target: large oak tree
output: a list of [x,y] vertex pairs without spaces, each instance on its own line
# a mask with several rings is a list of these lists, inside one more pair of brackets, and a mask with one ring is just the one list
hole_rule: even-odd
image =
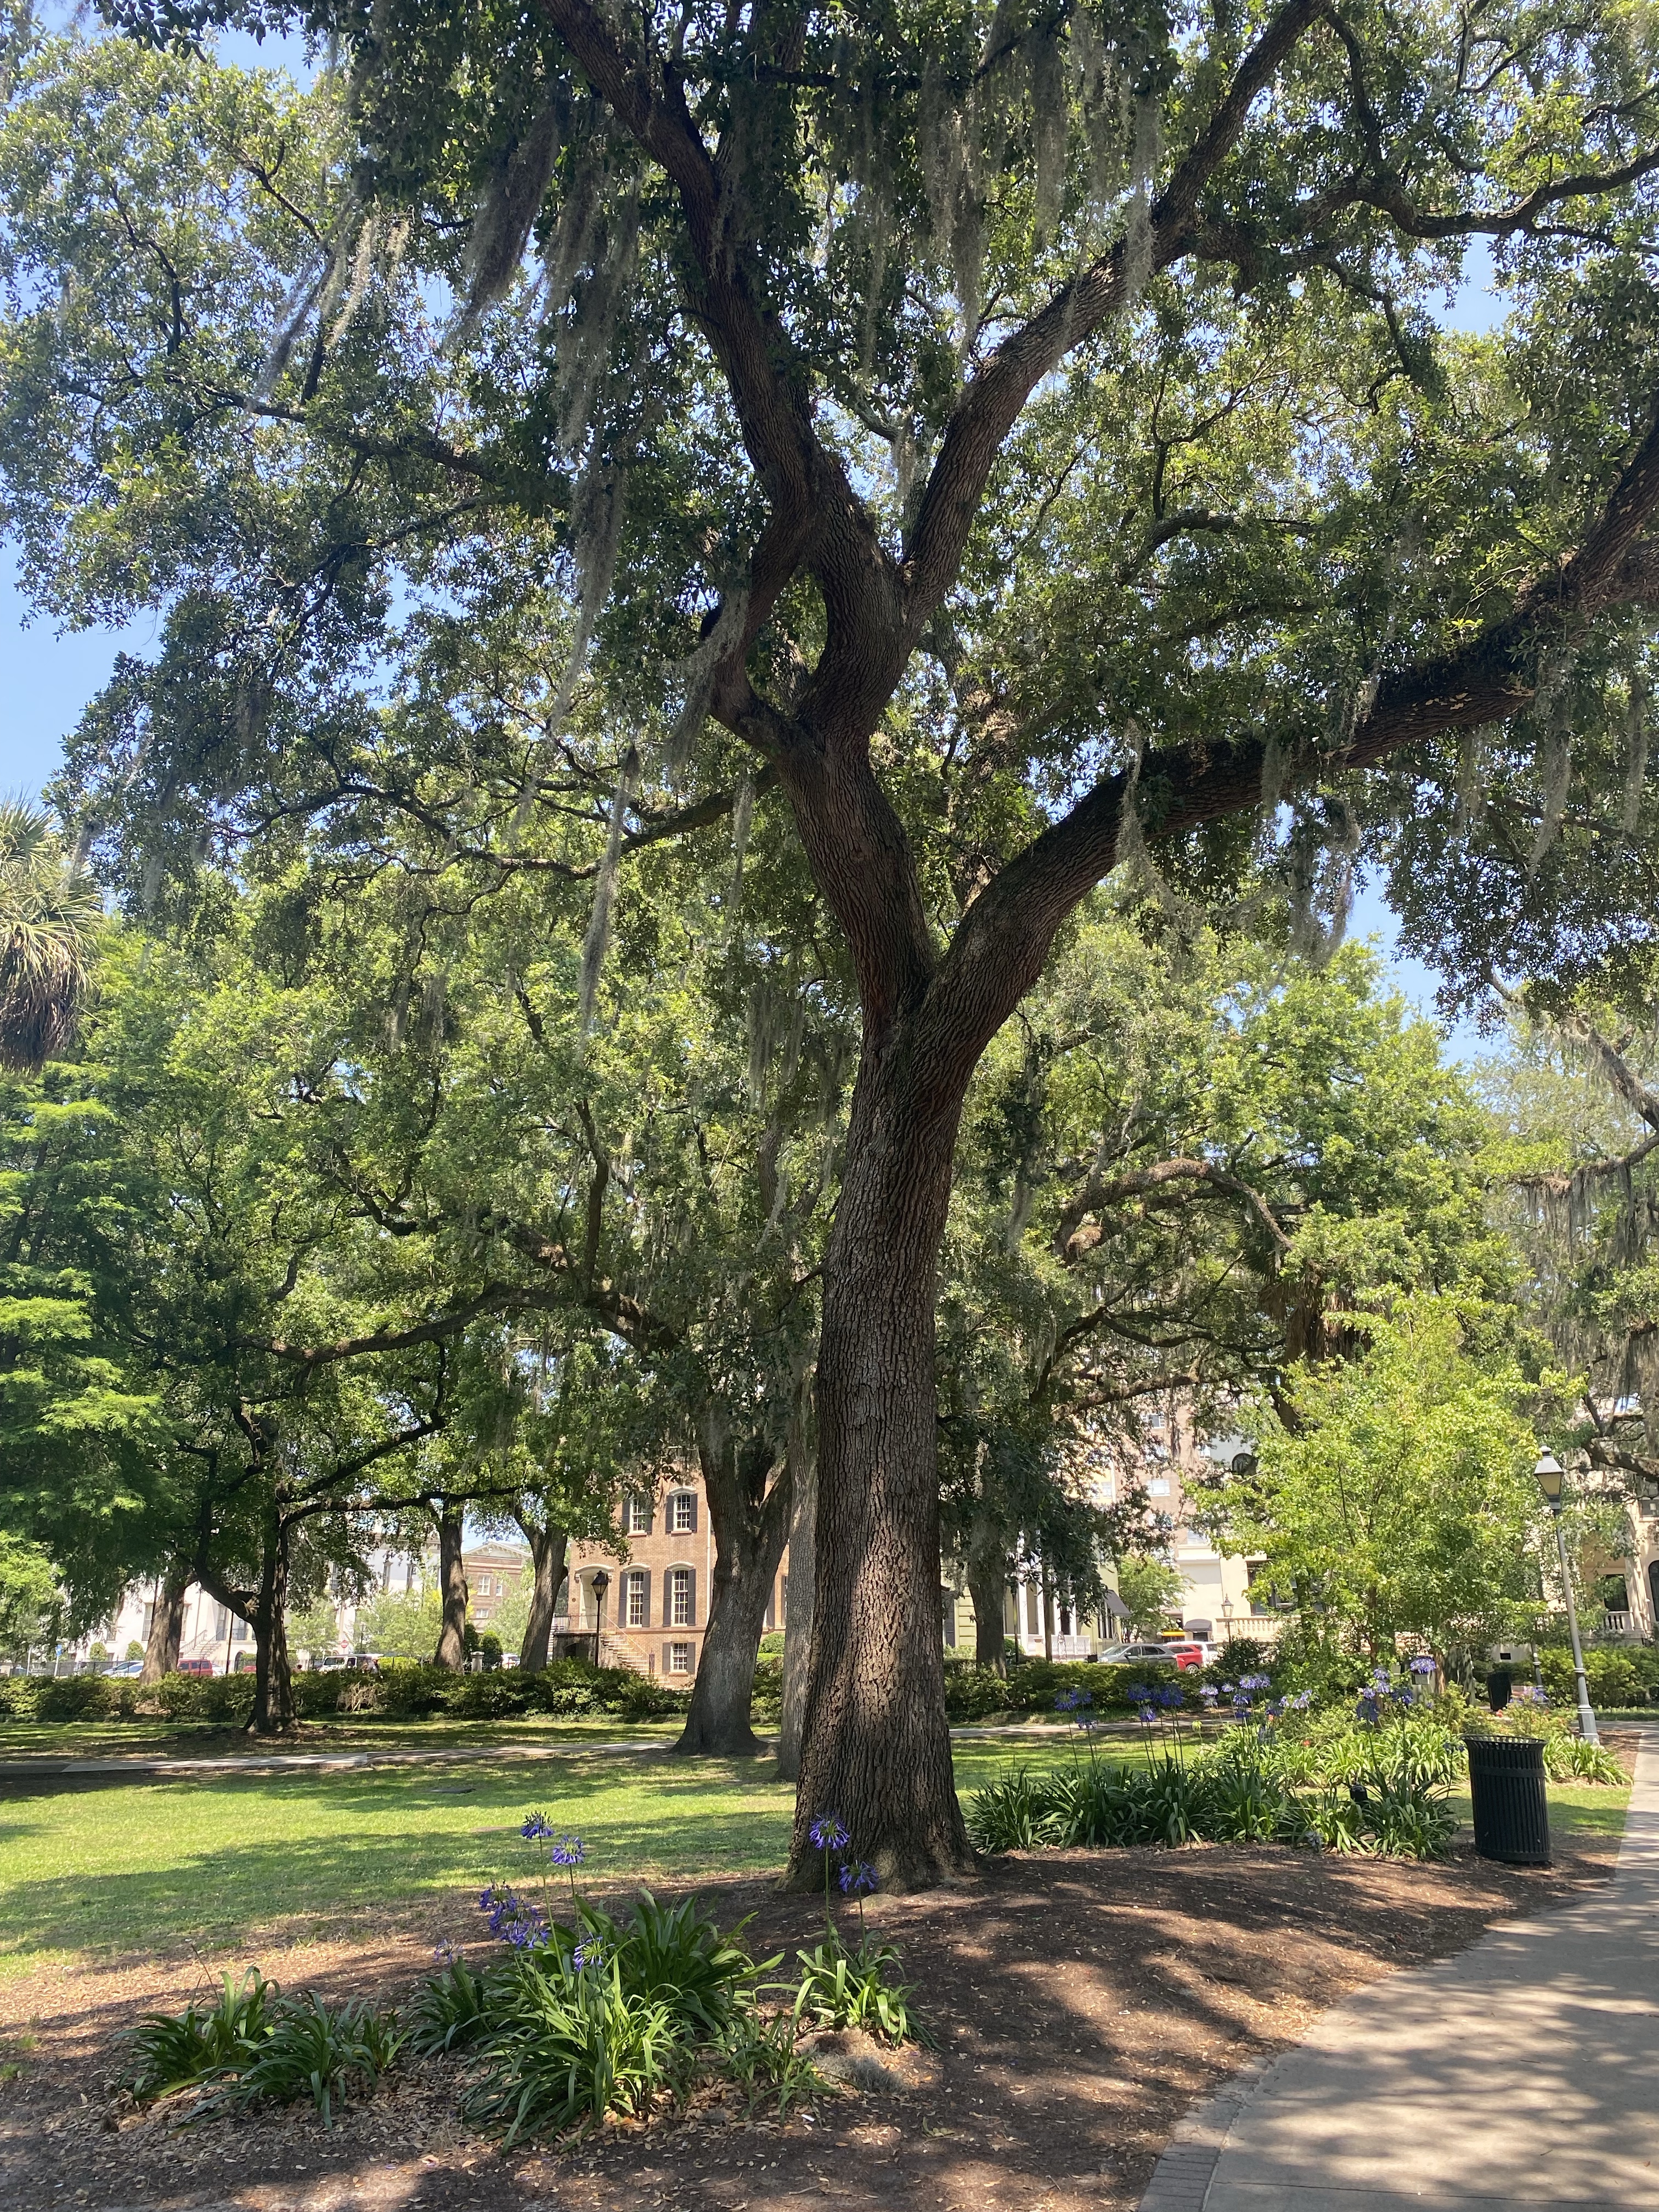
[[[855,969],[863,1032],[835,1229],[824,1263],[817,1407],[821,1498],[813,1648],[794,1868],[811,1872],[807,1821],[833,1804],[889,1878],[926,1881],[969,1863],[951,1772],[939,1646],[933,1297],[958,1117],[972,1071],[1092,884],[1130,863],[1178,900],[1229,887],[1254,850],[1298,890],[1336,898],[1365,823],[1392,812],[1444,944],[1474,928],[1490,962],[1511,918],[1565,968],[1621,955],[1652,799],[1626,760],[1656,573],[1647,532],[1659,492],[1650,282],[1656,87],[1642,19],[1611,3],[1394,10],[1370,0],[1206,6],[661,6],[621,16],[583,0],[459,11],[406,0],[291,9],[118,0],[117,19],[164,47],[216,21],[302,27],[337,57],[303,99],[186,59],[41,54],[27,64],[4,151],[12,285],[0,450],[36,588],[73,616],[149,600],[171,611],[156,672],[126,684],[82,750],[86,781],[151,818],[161,868],[250,788],[283,807],[345,801],[328,697],[383,619],[393,580],[490,605],[562,568],[574,631],[540,740],[517,764],[525,808],[543,804],[590,662],[683,702],[647,776],[622,755],[615,819],[633,836],[765,782],[778,790]],[[1491,242],[1516,309],[1502,343],[1449,342],[1436,315],[1472,238]],[[123,756],[119,708],[143,692],[149,742]],[[1482,829],[1486,785],[1509,803]]]

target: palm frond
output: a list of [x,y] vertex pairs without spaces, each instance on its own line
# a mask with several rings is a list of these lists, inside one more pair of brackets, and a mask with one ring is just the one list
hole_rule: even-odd
[[36,1073],[48,1059],[62,1055],[72,1043],[89,986],[91,945],[102,907],[95,887],[67,853],[46,814],[21,799],[0,799],[0,1066],[15,1073]]

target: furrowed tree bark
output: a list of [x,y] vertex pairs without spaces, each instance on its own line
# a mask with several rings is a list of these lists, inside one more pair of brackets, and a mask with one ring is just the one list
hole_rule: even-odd
[[873,1862],[888,1888],[920,1887],[975,1867],[955,1789],[945,1705],[939,1613],[940,1511],[937,1467],[934,1328],[937,1254],[945,1221],[961,1092],[945,1083],[927,1094],[908,1048],[873,1048],[866,1029],[836,1218],[826,1261],[817,1396],[820,1478],[812,1652],[790,1880],[799,1887],[822,1881],[822,1859],[806,1832],[812,1820],[833,1810],[850,1831],[852,1851]]
[[532,1598],[518,1663],[522,1671],[540,1672],[549,1664],[549,1648],[557,1594],[564,1577],[568,1545],[565,1532],[549,1522],[539,1524],[521,1515],[519,1522],[531,1546],[532,1567]]
[[186,1592],[191,1572],[190,1560],[176,1558],[169,1560],[158,1591],[139,1678],[140,1686],[152,1685],[179,1668]]
[[817,1480],[817,1453],[805,1435],[805,1406],[801,1406],[792,1420],[788,1458],[793,1469],[792,1510],[787,1540],[788,1569],[785,1608],[785,1645],[778,1765],[780,1779],[799,1781],[815,1598]]
[[459,1672],[465,1666],[465,1637],[469,1594],[463,1563],[464,1515],[463,1506],[441,1499],[436,1516],[440,1543],[440,1578],[442,1607],[442,1623],[434,1659],[436,1664]]
[[787,1458],[780,1466],[775,1445],[765,1434],[737,1441],[722,1411],[711,1408],[699,1421],[698,1451],[716,1549],[708,1621],[685,1728],[672,1749],[680,1754],[747,1756],[761,1751],[751,1721],[754,1674],[767,1604],[773,1588],[789,1522],[791,1484]]
[[255,1702],[250,1725],[252,1732],[263,1735],[288,1732],[297,1723],[288,1650],[286,1620],[291,1529],[279,1503],[268,1513],[262,1544],[260,1585],[252,1615],[256,1647]]

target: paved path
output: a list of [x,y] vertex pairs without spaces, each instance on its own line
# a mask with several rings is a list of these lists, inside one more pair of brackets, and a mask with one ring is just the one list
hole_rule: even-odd
[[[0,1784],[43,1778],[131,1777],[274,1773],[507,1760],[544,1760],[579,1753],[646,1753],[665,1750],[675,1739],[666,1732],[653,1737],[610,1741],[571,1738],[547,1743],[503,1742],[437,1748],[410,1745],[362,1747],[350,1751],[288,1753],[255,1749],[216,1756],[131,1753],[98,1758],[40,1753],[0,1759]],[[952,1738],[972,1739],[1026,1735],[1069,1741],[1069,1729],[1051,1722],[1038,1721],[998,1726],[966,1726],[951,1729]],[[1121,1732],[1129,1736],[1145,1733],[1133,1723],[1123,1724]],[[775,1747],[763,1738],[763,1751],[769,1753]]]
[[1405,2212],[1405,2209],[1526,2207],[1528,2212],[1659,2212],[1659,1735],[1644,1737],[1615,1878],[1595,1897],[1542,1919],[1504,1923],[1459,1957],[1371,1985],[1322,2017],[1308,2043],[1235,2082],[1182,2124],[1142,2200],[1142,2212]]

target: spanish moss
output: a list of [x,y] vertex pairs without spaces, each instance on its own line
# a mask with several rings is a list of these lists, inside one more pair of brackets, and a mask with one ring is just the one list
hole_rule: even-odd
[[579,990],[578,1017],[580,1035],[585,1038],[591,1030],[598,984],[610,941],[627,810],[641,765],[637,750],[631,744],[621,765],[612,804],[607,842],[596,879],[593,902],[582,952]]

